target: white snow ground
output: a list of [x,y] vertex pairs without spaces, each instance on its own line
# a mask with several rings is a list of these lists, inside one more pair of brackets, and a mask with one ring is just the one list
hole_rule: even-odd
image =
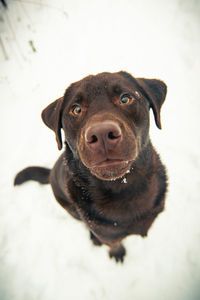
[[[7,11],[0,5],[0,44],[1,138],[0,157],[1,161],[0,194],[0,300],[62,300],[66,299],[85,300],[144,300],[195,300],[200,299],[200,161],[199,151],[200,143],[199,117],[200,59],[200,2],[193,0],[113,0],[107,1],[83,0],[60,1],[34,0],[8,1]],[[84,225],[72,219],[56,202],[49,186],[42,186],[32,182],[16,188],[12,186],[14,175],[22,168],[31,165],[52,166],[59,155],[53,133],[42,122],[40,116],[42,109],[55,99],[63,94],[65,89],[70,83],[87,75],[105,71],[125,70],[138,77],[159,78],[168,84],[168,95],[162,110],[162,131],[157,130],[152,115],[151,137],[168,169],[170,183],[165,212],[158,217],[146,239],[135,236],[128,237],[124,242],[128,252],[124,264],[117,264],[108,258],[106,247],[97,248],[92,245]]]

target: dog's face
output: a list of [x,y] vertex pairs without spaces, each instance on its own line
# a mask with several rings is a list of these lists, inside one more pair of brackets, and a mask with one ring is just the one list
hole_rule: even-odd
[[73,153],[75,159],[80,159],[85,166],[89,169],[92,174],[102,180],[114,180],[126,174],[129,170],[132,163],[148,142],[149,136],[149,107],[153,108],[156,124],[161,129],[160,116],[160,109],[166,94],[166,87],[164,83],[158,80],[151,80],[139,78],[136,79],[127,73],[123,72],[117,73],[102,73],[95,76],[89,76],[71,85],[66,91],[65,95],[48,106],[42,113],[42,117],[46,125],[55,131],[59,149],[63,148],[60,131],[62,127],[65,134],[66,141]]

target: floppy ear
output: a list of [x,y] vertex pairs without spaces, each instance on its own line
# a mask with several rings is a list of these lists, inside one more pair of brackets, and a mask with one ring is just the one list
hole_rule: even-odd
[[61,150],[62,148],[62,143],[61,130],[62,126],[61,121],[61,110],[63,101],[63,97],[61,97],[46,107],[42,112],[42,119],[45,124],[51,129],[55,132],[58,149]]
[[136,78],[137,81],[140,86],[143,89],[144,93],[148,100],[150,104],[150,106],[153,110],[155,121],[158,128],[161,129],[161,125],[160,114],[161,107],[165,99],[167,91],[167,87],[165,83],[161,81],[156,79],[152,79]]

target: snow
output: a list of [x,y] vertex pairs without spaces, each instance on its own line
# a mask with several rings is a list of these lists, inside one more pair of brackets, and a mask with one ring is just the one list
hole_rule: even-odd
[[123,184],[127,183],[127,179],[125,178],[123,178],[122,183],[125,183]]
[[[8,11],[0,5],[0,39],[1,141],[0,156],[1,160],[0,193],[0,300],[52,300],[56,299],[97,300],[103,299],[110,300],[146,300],[194,300],[200,299],[200,218],[200,158],[199,153],[200,141],[199,118],[200,38],[200,2],[193,0],[152,0],[84,1],[22,0],[8,1]],[[64,91],[69,84],[87,75],[105,71],[118,71],[125,70],[137,77],[156,78],[166,81],[168,88],[168,94],[162,110],[162,131],[157,130],[151,113],[151,138],[168,169],[169,187],[165,212],[159,215],[145,239],[135,236],[128,237],[124,242],[127,252],[124,264],[116,264],[114,260],[109,259],[106,246],[96,247],[90,242],[88,232],[84,225],[70,217],[55,200],[49,186],[43,186],[30,182],[20,187],[12,187],[14,175],[23,168],[30,165],[39,165],[51,168],[59,155],[54,135],[41,121],[40,113],[49,103],[63,95]]]

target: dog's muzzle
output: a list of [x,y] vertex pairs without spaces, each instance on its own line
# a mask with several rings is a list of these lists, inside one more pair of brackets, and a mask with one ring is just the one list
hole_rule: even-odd
[[113,180],[123,176],[130,169],[131,163],[135,158],[137,150],[136,140],[131,130],[121,122],[117,120],[112,120],[111,118],[104,120],[93,120],[83,128],[80,140],[79,147],[79,151],[80,157],[83,163],[86,167],[90,169],[91,173],[97,177],[104,180]]

